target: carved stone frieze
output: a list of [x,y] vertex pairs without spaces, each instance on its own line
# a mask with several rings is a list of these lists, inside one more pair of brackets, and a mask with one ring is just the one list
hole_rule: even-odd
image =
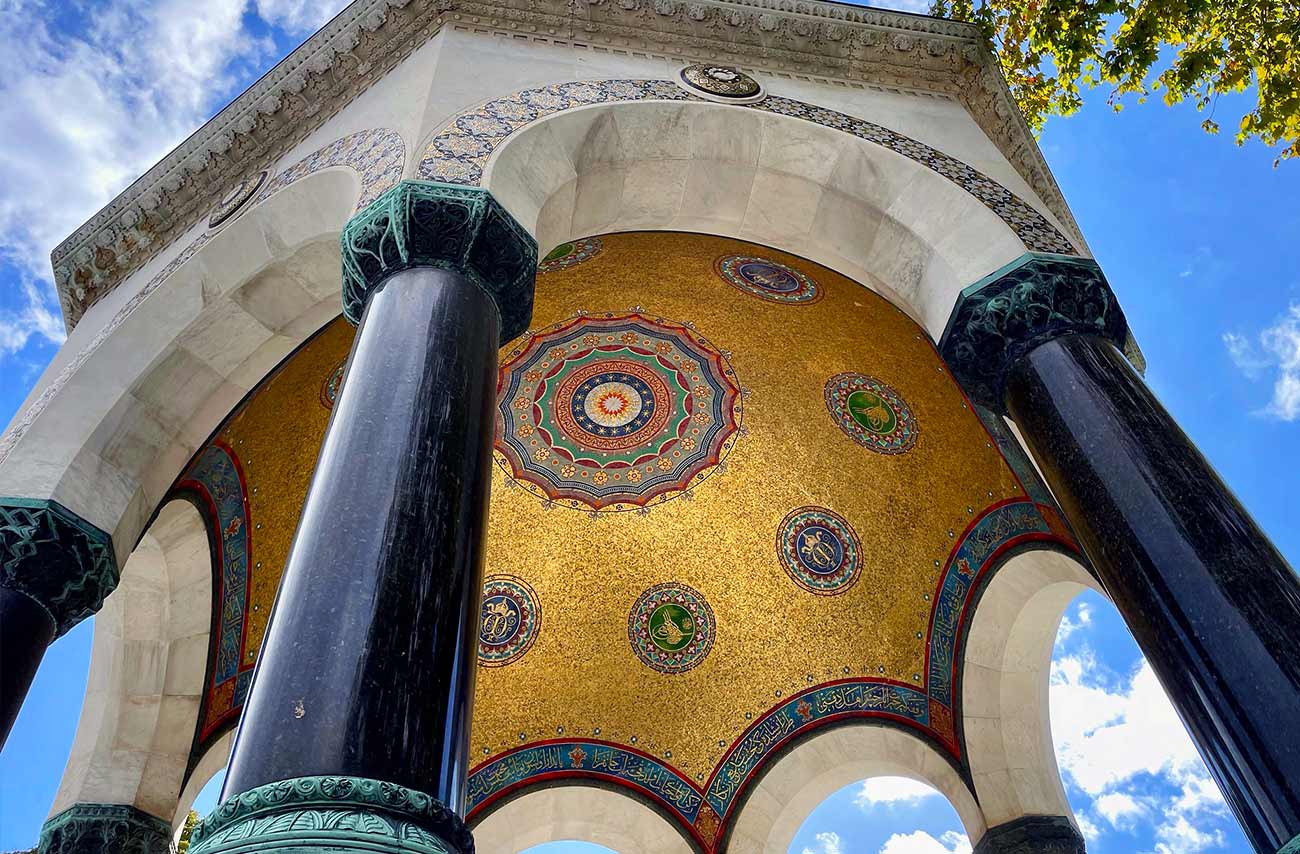
[[709,61],[942,93],[960,99],[1078,242],[1077,229],[1048,170],[974,27],[965,23],[812,0],[445,0],[357,0],[56,248],[52,258],[66,324],[72,329],[86,309],[209,213],[231,187],[275,161],[450,22],[577,47],[598,46],[651,51],[685,61]]

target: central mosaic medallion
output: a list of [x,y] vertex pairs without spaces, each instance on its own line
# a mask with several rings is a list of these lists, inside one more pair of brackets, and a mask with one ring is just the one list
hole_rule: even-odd
[[499,381],[496,444],[502,466],[518,484],[542,498],[576,509],[623,510],[643,508],[691,489],[716,467],[734,443],[742,419],[741,391],[723,354],[685,325],[635,313],[622,315],[577,316],[528,337],[526,345],[512,352],[502,367]]
[[653,669],[666,674],[676,674],[692,669],[706,657],[712,646],[715,632],[715,622],[712,610],[701,594],[689,586],[677,583],[662,583],[646,589],[636,601],[629,615],[628,633],[631,646],[640,660]]
[[842,430],[862,446],[883,454],[898,454],[908,451],[916,444],[919,428],[909,407],[891,387],[871,377],[852,372],[835,375],[826,383],[825,398],[828,410]]
[[482,602],[478,659],[483,666],[494,667],[504,666],[523,656],[532,645],[540,629],[541,613],[536,594],[526,582],[513,576],[497,575],[488,578],[484,584]]
[[538,268],[538,273],[546,273],[566,269],[593,258],[603,250],[603,244],[600,238],[592,237],[561,244],[557,246],[543,259]]
[[759,257],[740,255],[727,255],[718,259],[715,264],[716,273],[724,280],[741,291],[771,302],[796,305],[808,305],[819,301],[822,296],[821,290],[812,279],[800,271],[775,261]]
[[799,586],[812,593],[827,595],[843,593],[857,581],[860,547],[858,536],[843,517],[825,508],[808,506],[796,509],[786,516],[778,530],[777,549],[786,572]]

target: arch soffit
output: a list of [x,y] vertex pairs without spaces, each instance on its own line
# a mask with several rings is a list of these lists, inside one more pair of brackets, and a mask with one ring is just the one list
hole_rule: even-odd
[[0,436],[0,493],[54,498],[112,536],[119,562],[125,560],[151,513],[193,453],[241,398],[295,347],[341,311],[336,239],[348,217],[401,179],[406,145],[395,131],[377,128],[348,135],[315,151],[273,177],[244,208],[220,228],[202,232],[121,304],[101,303],[97,309],[113,312],[92,335],[93,322],[80,323],[89,340],[68,339],[78,350]]
[[1054,548],[1038,548],[1017,552],[999,566],[983,586],[968,622],[961,668],[962,725],[968,766],[974,787],[989,824],[994,826],[1028,815],[1073,815],[1057,767],[1050,720],[1049,685],[1052,654],[1061,617],[1072,600],[1087,588],[1106,594],[1078,557]]
[[[1036,209],[975,168],[888,128],[835,111],[775,95],[751,106],[721,105],[693,98],[670,82],[657,80],[590,80],[540,87],[493,99],[456,115],[424,148],[417,174],[423,179],[490,188],[544,246],[603,231],[655,228],[701,231],[777,245],[862,280],[864,271],[885,282],[938,337],[959,289],[1026,250],[1079,254],[1069,240]],[[619,163],[659,163],[659,168],[631,172],[610,206],[610,167]],[[683,193],[692,160],[711,162],[694,175],[702,183]],[[750,176],[711,168],[714,162],[754,169]],[[579,205],[580,175],[593,193]],[[738,199],[736,183],[749,182]],[[598,192],[602,172],[606,193]]]
[[489,812],[470,821],[479,850],[515,854],[547,842],[575,839],[602,845],[622,854],[688,854],[696,850],[673,822],[629,791],[574,781],[534,786],[501,803]]
[[818,805],[835,792],[858,781],[881,776],[907,777],[927,784],[944,796],[957,812],[966,833],[973,842],[981,838],[987,829],[984,813],[957,769],[927,741],[903,729],[869,721],[851,721],[821,728],[803,738],[766,767],[741,802],[721,849],[733,854],[757,854],[788,849],[801,825]]
[[74,741],[50,815],[77,803],[124,803],[170,821],[188,768],[206,670],[213,597],[213,571],[207,525],[197,508],[187,500],[172,500],[163,506],[125,565],[119,586],[106,600],[95,621],[87,688]]

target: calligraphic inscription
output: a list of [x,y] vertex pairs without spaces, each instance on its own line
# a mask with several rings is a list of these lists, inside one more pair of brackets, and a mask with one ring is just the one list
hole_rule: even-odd
[[560,244],[547,254],[538,267],[538,273],[547,273],[567,269],[590,259],[599,254],[604,248],[600,238],[591,237]]
[[734,373],[724,355],[687,326],[639,314],[580,315],[528,337],[526,344],[509,355],[500,371],[496,433],[497,462],[520,485],[542,499],[575,509],[633,510],[674,497],[698,485],[721,461],[738,436],[742,413],[741,393]]
[[810,277],[798,270],[770,259],[743,255],[726,255],[715,261],[715,271],[722,279],[741,291],[771,302],[792,305],[809,305],[822,299],[822,290]]
[[929,700],[921,689],[896,684],[852,681],[837,683],[809,690],[792,697],[763,716],[730,748],[706,789],[706,802],[721,816],[725,817],[743,787],[757,768],[790,737],[805,728],[815,726],[826,719],[845,714],[879,714],[901,718],[924,727],[929,723]]
[[832,417],[845,434],[864,447],[883,454],[902,454],[916,445],[919,427],[909,407],[893,389],[879,380],[862,374],[849,372],[833,376],[825,385],[825,402]]
[[574,740],[522,748],[492,760],[473,770],[469,778],[468,805],[471,814],[495,796],[510,787],[539,775],[562,773],[578,776],[614,779],[632,784],[663,802],[689,825],[694,823],[703,802],[703,796],[695,786],[667,765],[645,755],[614,745],[598,742]]
[[489,667],[504,666],[520,658],[530,649],[540,630],[541,610],[535,591],[524,580],[508,575],[494,575],[485,580],[483,591],[478,657],[481,665]]
[[346,359],[338,364],[334,370],[322,381],[319,398],[322,404],[326,409],[332,409],[343,381],[346,365]]
[[647,589],[635,602],[628,618],[628,636],[634,652],[644,664],[662,673],[677,674],[694,668],[705,658],[713,645],[715,625],[712,609],[698,591],[681,583],[662,583]]
[[777,550],[783,567],[794,582],[809,592],[822,595],[832,595],[845,592],[857,581],[861,546],[857,535],[843,517],[826,508],[808,506],[796,509],[787,515],[778,529]]
[[954,708],[953,687],[955,653],[961,620],[970,594],[991,558],[998,550],[1027,536],[1041,538],[1053,532],[1032,501],[1015,501],[994,508],[979,518],[963,536],[947,562],[933,607],[929,639],[927,682],[930,695],[950,708]]

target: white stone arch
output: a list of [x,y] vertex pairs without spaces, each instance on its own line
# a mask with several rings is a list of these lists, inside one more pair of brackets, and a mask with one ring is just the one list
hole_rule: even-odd
[[836,270],[880,292],[922,324],[938,340],[960,290],[1026,252],[1026,246],[1009,225],[964,189],[916,160],[831,127],[788,116],[741,107],[690,101],[637,100],[602,103],[559,112],[531,123],[495,145],[480,182],[537,238],[541,252],[572,238],[623,230],[682,230],[740,238],[792,252]]
[[122,569],[121,581],[96,616],[87,687],[74,741],[50,814],[56,814],[78,803],[127,804],[171,822],[186,776],[198,720],[208,661],[214,574],[207,524],[199,510],[186,499],[175,499],[164,505]]
[[187,815],[205,786],[220,772],[227,768],[237,729],[231,728],[212,742],[195,763],[179,795],[171,820],[174,831],[178,834],[182,828]]
[[130,281],[88,312],[63,349],[70,354],[51,365],[49,379],[0,440],[0,494],[52,498],[112,536],[120,566],[125,562],[150,517],[188,461],[238,402],[293,350],[342,311],[338,236],[363,191],[360,174],[344,165],[305,175],[245,212],[199,246],[171,272],[132,289]]
[[931,745],[913,733],[877,722],[857,720],[830,725],[814,731],[765,767],[757,781],[745,793],[733,817],[724,850],[731,854],[764,854],[787,851],[798,830],[814,809],[833,793],[857,781],[883,776],[911,778],[931,786],[947,799],[957,813],[968,837],[977,843],[988,827],[983,811],[957,770]]
[[495,854],[518,854],[534,846],[552,841],[575,840],[596,843],[623,854],[691,854],[695,850],[672,821],[632,794],[617,789],[576,782],[566,782],[561,784],[534,787],[492,809],[486,816],[471,823],[477,849]]
[[961,671],[962,722],[969,766],[978,798],[991,827],[1028,815],[1055,815],[1073,818],[1056,762],[1049,707],[1049,679],[1055,639],[1062,615],[1072,600],[1087,588],[1105,593],[1079,560],[1059,550],[1036,548],[1013,555],[996,570],[981,593],[968,624]]

